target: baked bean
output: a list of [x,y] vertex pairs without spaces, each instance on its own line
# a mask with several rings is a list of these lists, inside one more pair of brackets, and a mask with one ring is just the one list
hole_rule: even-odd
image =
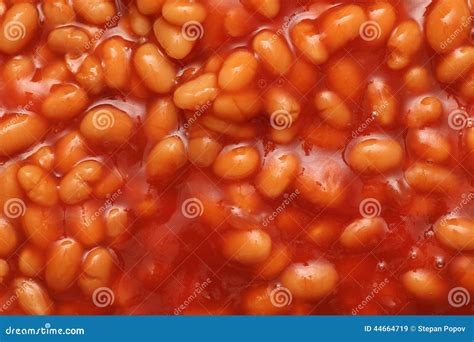
[[48,207],[54,206],[58,201],[57,183],[56,180],[40,167],[35,165],[25,165],[19,169],[17,175],[19,183],[27,195],[29,199],[37,204]]
[[49,33],[47,43],[51,50],[55,52],[60,54],[64,54],[79,55],[83,53],[88,49],[89,37],[87,33],[83,30],[79,28],[75,27],[61,27],[55,29]]
[[0,28],[0,52],[7,54],[16,54],[28,45],[28,44],[34,36],[38,27],[39,19],[38,13],[34,5],[29,3],[16,3],[9,8],[4,15]]
[[332,52],[333,52],[344,46],[359,36],[360,27],[367,19],[365,12],[360,6],[354,5],[346,5],[337,7],[329,11],[323,18],[321,22],[321,30],[323,37],[323,44]]
[[259,57],[265,67],[271,72],[276,75],[280,75],[281,76],[287,74],[291,67],[293,58],[290,50],[286,42],[281,37],[270,31],[266,30],[257,34],[253,40],[252,46],[254,51]]
[[91,24],[97,25],[101,25],[105,24],[115,16],[116,12],[115,5],[113,0],[73,0],[73,6],[76,13],[80,15],[85,21]]
[[89,55],[83,62],[79,68],[75,76],[79,84],[88,92],[94,95],[99,95],[105,86],[105,76],[104,71],[99,59],[93,55]]
[[404,158],[404,153],[402,147],[397,141],[387,137],[374,137],[372,138],[365,138],[356,142],[347,152],[347,161],[351,168],[358,172],[375,173],[385,173],[401,166]]
[[386,222],[381,217],[377,217],[373,218],[364,218],[356,220],[347,226],[340,236],[340,242],[342,246],[352,251],[367,251],[377,246],[387,233],[388,229]]
[[468,129],[466,133],[466,144],[469,152],[474,152],[474,127],[472,127]]
[[130,21],[130,25],[132,30],[136,35],[146,37],[151,30],[152,29],[152,25],[150,21],[146,16],[139,12],[135,6],[131,6],[129,9]]
[[15,290],[15,294],[18,301],[19,306],[26,314],[33,315],[51,315],[53,311],[53,303],[49,297],[47,292],[37,281],[30,279],[18,278],[13,281]]
[[320,217],[314,222],[310,224],[307,230],[308,238],[313,242],[320,247],[325,248],[331,247],[338,239],[342,232],[345,227],[340,220],[330,217]]
[[213,165],[213,170],[216,175],[222,178],[232,180],[243,179],[253,174],[260,166],[260,156],[258,150],[251,146],[244,145],[238,146],[228,146],[223,149],[217,157]]
[[412,295],[421,301],[434,302],[445,301],[447,297],[447,286],[440,276],[432,271],[425,269],[417,269],[405,273],[401,277],[401,281],[406,290]]
[[22,200],[24,195],[23,196],[23,191],[17,179],[17,173],[20,166],[15,163],[1,168],[0,175],[0,208],[4,208],[4,210],[7,210],[5,206],[8,201],[14,198]]
[[86,108],[89,102],[89,99],[86,92],[81,88],[71,84],[67,84],[65,85],[60,85],[53,88],[42,104],[42,113],[47,119],[54,120],[70,120],[82,113]]
[[118,37],[113,37],[104,42],[101,47],[101,53],[105,82],[108,87],[116,89],[126,89],[129,83],[131,71],[130,68],[130,57],[131,53],[126,41]]
[[410,108],[405,117],[405,121],[408,128],[421,128],[437,122],[441,118],[443,111],[443,107],[441,102],[438,98],[434,97],[424,97],[411,108]]
[[308,93],[314,86],[318,81],[318,70],[311,64],[302,59],[297,59],[293,64],[289,73],[285,76],[290,84],[301,93],[304,94]]
[[264,105],[266,113],[269,115],[273,124],[278,126],[278,118],[281,114],[281,119],[285,122],[284,125],[290,125],[298,119],[300,115],[301,111],[301,107],[297,99],[291,94],[285,90],[277,87],[271,87],[266,93],[264,97]]
[[290,185],[294,179],[299,168],[299,161],[297,155],[290,153],[281,153],[283,154],[273,155],[266,159],[261,170],[257,175],[255,180],[255,184],[258,190],[264,195],[269,198],[275,198],[283,194],[283,193]]
[[50,26],[53,27],[75,21],[75,13],[73,9],[67,0],[44,0],[43,3],[43,10],[45,18],[45,23]]
[[[263,208],[263,200],[256,188],[256,187],[248,182],[234,182],[227,185],[224,189],[229,201],[235,206],[249,213],[255,213]],[[232,215],[230,219],[229,224],[237,229],[251,229],[255,228],[255,222],[249,220],[249,222],[243,223],[244,220],[240,219],[232,220],[232,218],[237,216]]]
[[234,93],[222,93],[215,98],[213,105],[213,112],[215,116],[224,120],[239,123],[247,121],[259,115],[262,108],[262,101],[258,92],[254,89],[250,89]]
[[43,146],[31,155],[28,159],[28,161],[40,167],[46,171],[49,172],[54,168],[55,159],[55,155],[53,149],[49,146]]
[[222,57],[221,56],[217,54],[213,54],[208,58],[204,67],[204,72],[207,73],[218,73],[222,66],[224,61]]
[[257,229],[252,230],[230,230],[224,233],[222,240],[222,252],[225,258],[246,265],[250,265],[260,263],[266,260],[270,256],[272,247],[272,241],[270,236],[265,231]]
[[118,169],[114,168],[106,173],[95,185],[94,189],[94,193],[95,197],[100,198],[108,198],[112,196],[117,192],[120,194],[120,190],[124,183],[124,179],[122,175]]
[[[6,114],[0,120],[0,156],[5,157],[13,155],[22,152],[40,141],[46,133],[48,128],[47,122],[41,117],[35,114]],[[28,132],[28,134],[24,134],[24,132]]]
[[433,161],[431,162],[441,163],[449,159],[452,153],[452,147],[450,141],[436,129],[427,128],[423,129],[419,129],[409,130],[406,139],[406,143],[409,150],[417,156],[427,161]]
[[352,121],[352,114],[348,107],[337,94],[331,91],[323,91],[316,94],[314,102],[319,115],[323,120],[336,128],[340,129],[344,129],[350,126]]
[[467,76],[460,80],[460,83],[458,88],[461,95],[465,97],[468,100],[472,101],[474,98],[474,69],[472,69]]
[[130,221],[128,212],[124,208],[113,207],[107,212],[105,220],[106,220],[106,235],[108,239],[111,243],[120,242],[121,240],[127,232],[129,228]]
[[57,240],[63,234],[63,221],[62,212],[56,207],[43,207],[29,203],[22,219],[22,224],[23,230],[27,238],[32,244],[41,249],[47,248],[52,242]]
[[222,145],[210,134],[204,130],[200,129],[198,130],[194,130],[192,133],[188,143],[188,157],[191,163],[195,164],[199,167],[208,167],[212,165],[222,149]]
[[71,234],[72,237],[85,246],[88,247],[96,246],[104,240],[106,232],[106,228],[102,213],[101,207],[99,203],[94,201],[88,201],[80,205],[66,207],[66,225]]
[[279,274],[290,264],[291,260],[291,254],[290,249],[283,245],[274,244],[270,256],[263,262],[254,266],[254,273],[261,278],[269,280],[274,279]]
[[9,257],[11,253],[13,253],[16,248],[18,244],[18,236],[16,231],[12,224],[5,219],[0,217],[0,257]]
[[407,70],[407,71],[404,75],[404,84],[406,88],[411,92],[417,94],[426,92],[430,90],[433,86],[433,81],[431,77],[427,68],[422,66],[416,66]]
[[158,18],[154,23],[153,28],[155,36],[157,40],[168,56],[175,59],[182,59],[189,55],[195,44],[196,40],[190,40],[182,31],[181,27],[168,23],[164,18]]
[[342,97],[343,102],[348,98],[354,98],[358,96],[363,89],[363,73],[360,66],[352,59],[348,57],[343,57],[329,64],[327,68],[327,82],[329,87]]
[[136,0],[136,4],[138,9],[142,14],[147,15],[156,15],[160,13],[163,5],[166,0],[156,0],[152,1],[146,0]]
[[202,125],[210,130],[227,136],[232,138],[236,140],[245,140],[253,138],[257,136],[257,128],[252,124],[237,124],[225,121],[210,115],[205,115],[201,121]]
[[45,264],[45,261],[42,252],[34,246],[27,246],[23,247],[19,254],[18,259],[18,268],[21,273],[25,276],[31,277],[35,277],[39,276],[42,272]]
[[103,179],[104,171],[102,164],[94,160],[84,161],[78,164],[65,175],[60,182],[59,187],[59,195],[62,201],[63,202],[70,205],[76,204],[84,201],[89,198],[93,191],[94,184]]
[[459,182],[457,176],[454,174],[447,168],[441,166],[433,165],[429,163],[418,162],[409,167],[405,172],[405,177],[410,186],[416,190],[422,192],[445,193],[455,192],[459,187]]
[[[252,23],[248,23],[248,22],[252,20],[251,15],[244,7],[239,4],[236,4],[236,7],[231,8],[226,12],[224,22],[224,26],[227,33],[232,37],[240,37],[244,36],[252,31]],[[242,25],[243,22],[246,22],[246,25]]]
[[10,271],[10,267],[7,261],[3,259],[0,259],[0,284],[4,284],[5,281],[8,276]]
[[423,37],[421,30],[417,23],[413,20],[405,20],[396,27],[389,39],[387,46],[389,56],[386,64],[392,69],[397,70],[405,68],[412,60],[414,55],[417,53],[421,46]]
[[43,79],[52,80],[56,80],[61,82],[65,82],[67,80],[71,78],[71,73],[68,68],[67,64],[63,61],[59,60],[61,61],[56,61],[50,64],[41,70],[41,74]]
[[371,114],[382,127],[392,127],[396,123],[398,116],[398,101],[393,95],[393,91],[389,85],[380,80],[373,80],[368,86],[366,92],[366,100],[368,105],[368,109]]
[[146,165],[146,172],[148,177],[158,179],[172,176],[187,163],[187,154],[185,146],[181,138],[177,136],[170,136],[165,138],[156,144],[150,152],[147,158]]
[[474,251],[474,220],[467,218],[446,216],[438,220],[434,227],[435,237],[444,245],[458,251]]
[[173,100],[177,107],[182,108],[180,109],[195,110],[203,106],[207,103],[214,100],[218,93],[217,84],[217,78],[215,74],[211,73],[207,73],[183,84],[176,89],[173,96]]
[[260,14],[268,18],[273,18],[278,15],[278,14],[280,10],[280,0],[244,0],[243,3]]
[[425,23],[426,27],[426,38],[431,47],[438,53],[444,53],[452,50],[458,47],[468,38],[471,24],[468,18],[471,16],[470,11],[465,0],[440,0],[433,3],[426,17]]
[[163,18],[170,23],[181,26],[189,22],[197,22],[202,23],[206,17],[206,7],[198,1],[192,0],[166,0],[162,8],[162,14]]
[[318,300],[331,294],[336,288],[339,277],[334,265],[324,260],[318,260],[316,261],[309,261],[305,263],[294,263],[287,267],[283,272],[280,277],[282,283],[290,292],[294,298],[312,301]]
[[175,83],[176,73],[176,68],[159,50],[155,45],[148,43],[139,47],[135,53],[134,59],[134,65],[138,74],[148,88],[154,92],[161,94],[170,92]]
[[471,256],[458,256],[451,262],[450,269],[451,273],[454,277],[457,283],[459,283],[463,287],[470,291],[474,291],[474,258]]
[[218,83],[219,87],[227,91],[236,91],[241,90],[249,85],[255,77],[258,66],[258,63],[253,54],[246,50],[238,50],[227,57],[224,62],[218,76]]
[[279,291],[277,286],[263,284],[256,287],[251,287],[242,293],[242,306],[243,310],[246,315],[281,315],[287,313],[289,310],[290,300],[285,298],[285,302],[280,305],[278,301]]
[[298,189],[303,197],[312,203],[323,207],[334,208],[340,206],[346,199],[348,195],[348,191],[347,184],[349,176],[348,172],[334,159],[329,158],[323,163],[302,163],[299,174],[297,176],[294,188]]
[[121,145],[126,143],[132,135],[134,127],[133,121],[128,114],[110,105],[102,105],[89,110],[81,122],[80,127],[80,132],[85,138],[85,139],[94,144],[99,144],[106,145],[110,144],[115,145]]
[[60,138],[57,142],[55,148],[55,169],[59,172],[65,174],[70,170],[80,161],[87,157],[88,155],[87,147],[84,139],[79,132],[73,131]]
[[312,63],[316,65],[319,65],[326,62],[329,57],[329,53],[324,45],[321,40],[322,40],[321,36],[317,32],[315,27],[309,20],[305,20],[300,22],[293,27],[291,31],[291,38],[293,42],[297,48],[302,54],[306,58]]
[[61,292],[66,290],[72,286],[78,277],[83,254],[83,248],[80,243],[70,238],[66,238],[58,241],[52,246],[48,254],[45,272],[45,280],[49,288],[55,291]]
[[160,98],[153,102],[147,112],[147,115],[144,124],[144,131],[149,141],[156,142],[163,138],[172,131],[176,130],[178,127],[178,120],[179,114],[178,110],[170,98]]
[[445,83],[451,83],[455,81],[461,77],[466,73],[470,71],[474,64],[474,47],[470,46],[462,46],[443,56],[436,68],[436,77],[440,82]]
[[388,2],[377,2],[369,5],[367,8],[368,23],[375,23],[378,25],[372,26],[370,24],[364,25],[364,23],[360,29],[363,40],[364,38],[371,45],[379,45],[385,43],[388,39],[392,31],[396,21],[396,15],[395,8]]
[[6,62],[3,68],[2,75],[6,82],[9,82],[19,80],[23,78],[27,78],[32,76],[35,70],[35,67],[32,59],[28,57],[24,56],[15,56]]
[[79,286],[84,294],[88,296],[91,296],[97,288],[104,287],[109,287],[110,285],[115,267],[115,259],[110,250],[102,247],[97,247],[89,252],[82,263],[82,271],[78,281]]

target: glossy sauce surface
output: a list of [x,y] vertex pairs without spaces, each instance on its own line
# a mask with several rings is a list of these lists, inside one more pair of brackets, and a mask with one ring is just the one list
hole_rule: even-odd
[[0,1],[0,208],[0,314],[192,314],[215,315],[250,314],[473,314],[474,278],[474,48],[472,40],[473,3],[467,0],[407,1],[166,0],[154,1],[66,0]]

